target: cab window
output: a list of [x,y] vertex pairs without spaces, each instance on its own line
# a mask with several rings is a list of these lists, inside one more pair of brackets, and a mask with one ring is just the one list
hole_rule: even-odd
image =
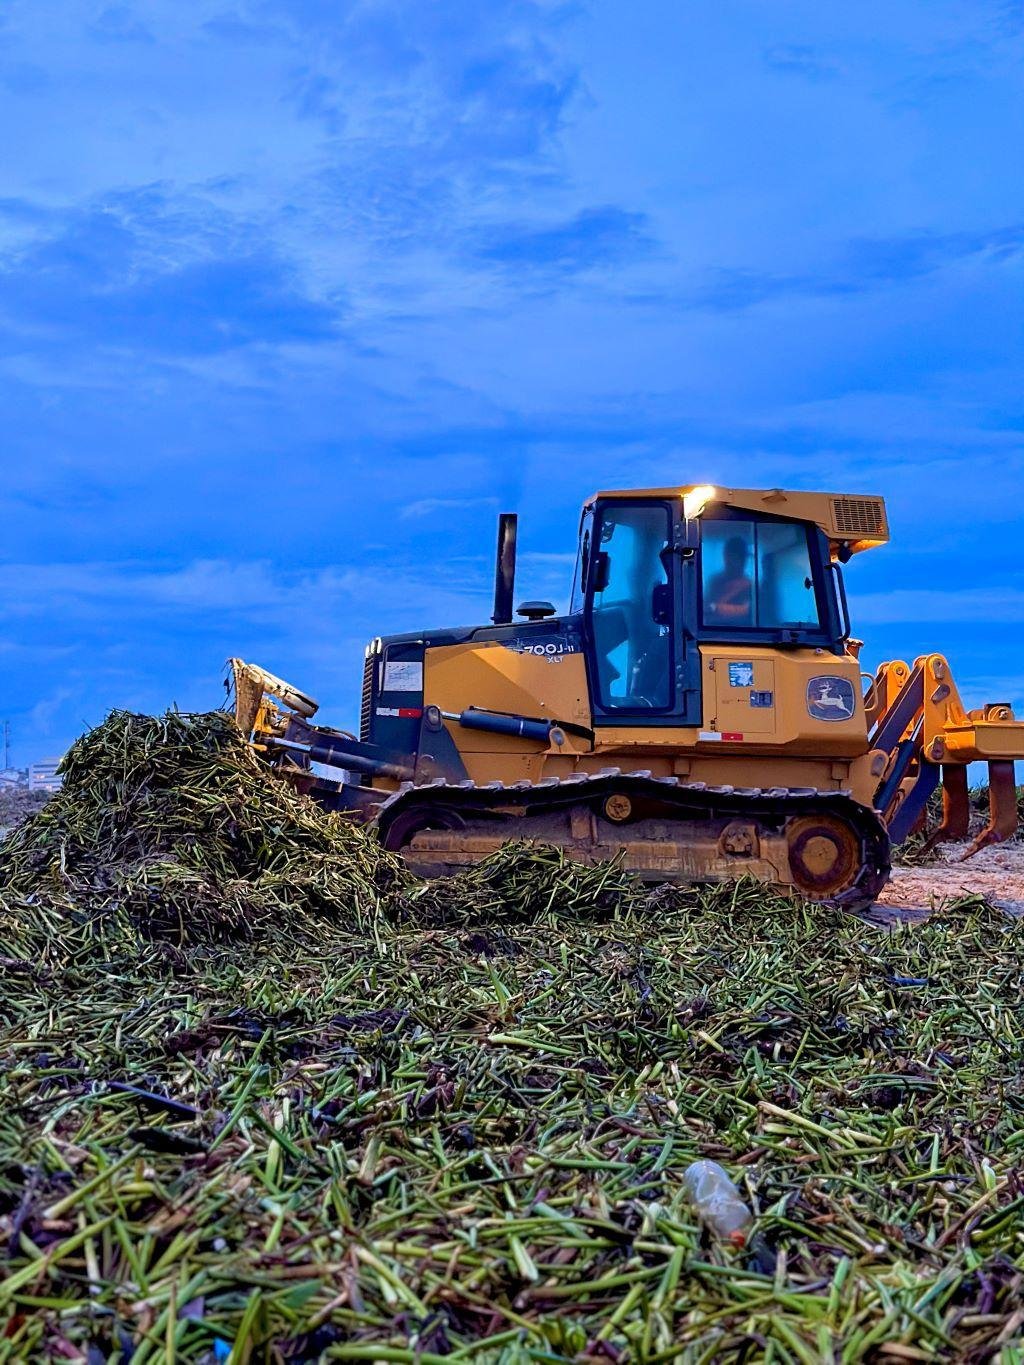
[[794,630],[819,629],[820,621],[813,579],[807,529],[803,524],[732,519],[719,521],[705,520],[701,531],[702,621],[705,626],[733,629]]
[[592,559],[592,623],[599,697],[602,708],[625,710],[668,710],[672,703],[672,600],[667,567],[671,528],[668,508],[661,505],[623,504],[607,507],[601,512]]
[[581,520],[579,545],[570,600],[570,613],[582,611],[586,597],[587,579],[591,556],[591,544],[593,521],[593,512],[586,511]]

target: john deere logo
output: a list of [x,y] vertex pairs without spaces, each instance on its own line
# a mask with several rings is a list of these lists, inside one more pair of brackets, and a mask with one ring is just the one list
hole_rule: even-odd
[[812,718],[823,721],[842,721],[850,719],[854,715],[856,702],[853,684],[846,678],[833,675],[813,677],[808,683],[806,696],[808,712]]

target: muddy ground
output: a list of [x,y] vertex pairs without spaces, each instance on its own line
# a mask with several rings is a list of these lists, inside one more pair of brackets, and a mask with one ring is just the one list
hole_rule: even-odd
[[879,898],[879,905],[917,910],[931,910],[943,901],[973,894],[982,895],[990,902],[1014,913],[1024,913],[1024,842],[1014,841],[984,849],[965,862],[960,860],[969,846],[967,842],[940,846],[938,860],[918,866],[894,866],[892,879]]

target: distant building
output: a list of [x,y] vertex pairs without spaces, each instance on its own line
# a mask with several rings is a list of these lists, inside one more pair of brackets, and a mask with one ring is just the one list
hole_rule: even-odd
[[0,790],[7,790],[19,788],[28,788],[28,770],[10,767],[0,771]]
[[56,792],[62,786],[62,778],[57,772],[60,758],[48,758],[30,765],[28,772],[28,786],[30,791]]

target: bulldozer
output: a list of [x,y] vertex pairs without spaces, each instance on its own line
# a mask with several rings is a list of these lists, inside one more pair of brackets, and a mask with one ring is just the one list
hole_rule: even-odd
[[488,624],[375,637],[366,648],[359,734],[315,724],[316,700],[260,667],[233,658],[228,679],[238,724],[271,768],[326,807],[367,825],[420,876],[444,876],[485,858],[511,838],[556,846],[585,863],[615,859],[642,878],[660,882],[713,882],[752,876],[792,895],[858,910],[871,905],[890,877],[890,848],[924,826],[931,796],[942,783],[942,816],[926,842],[963,840],[969,833],[968,763],[988,763],[991,818],[964,855],[1011,836],[1018,827],[1014,761],[1024,756],[1024,724],[1004,701],[966,711],[945,656],[935,653],[862,672],[842,572],[855,556],[889,542],[885,502],[880,496],[690,486],[598,492],[583,505],[568,611],[560,615],[548,601],[515,602],[517,518],[499,516],[493,615]]

